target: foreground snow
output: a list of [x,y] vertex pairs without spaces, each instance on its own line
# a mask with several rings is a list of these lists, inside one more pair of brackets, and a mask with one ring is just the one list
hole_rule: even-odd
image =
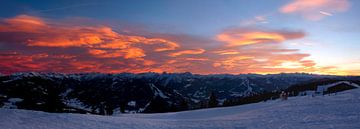
[[105,116],[61,113],[63,114],[47,113],[43,112],[11,109],[0,109],[0,128],[34,128],[38,129],[47,128],[57,129],[72,128],[76,129],[83,128],[119,128],[124,129],[129,128],[134,129],[151,128],[149,129],[176,128],[182,129],[185,128],[224,128],[228,129],[235,128],[300,128],[339,128],[343,129],[350,128],[360,128],[360,88],[348,91],[342,92],[332,96],[319,96],[313,97],[309,96],[293,97],[286,101],[271,101],[234,107],[218,108],[173,113],[153,114],[128,114],[116,116]]

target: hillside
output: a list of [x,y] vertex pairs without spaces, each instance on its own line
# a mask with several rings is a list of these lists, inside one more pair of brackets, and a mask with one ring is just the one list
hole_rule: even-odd
[[0,107],[6,108],[13,108],[34,110],[50,112],[57,112],[86,113],[108,115],[133,112],[150,113],[170,112],[187,110],[191,109],[206,108],[210,93],[214,93],[219,102],[218,106],[238,105],[257,102],[278,97],[279,92],[290,87],[289,91],[301,92],[305,90],[313,89],[320,85],[347,80],[358,84],[359,77],[353,76],[338,76],[303,74],[278,74],[260,75],[254,74],[232,75],[200,75],[188,73],[162,73],[164,74],[153,73],[131,74],[132,73],[112,74],[91,73],[71,74],[49,73],[18,73],[16,74],[0,76]]
[[339,128],[343,129],[356,128],[360,128],[360,89],[356,89],[345,91],[330,95],[312,97],[308,96],[290,97],[289,100],[283,101],[277,100],[258,103],[232,107],[207,109],[172,113],[152,114],[123,114],[116,116],[106,116],[79,114],[53,113],[47,113],[43,112],[14,109],[0,109],[0,127],[9,128],[36,128],[40,129],[45,128],[61,129],[66,128],[123,128],[121,129],[132,128],[142,129],[149,128],[176,128],[180,129],[187,128],[224,128],[228,129],[235,128],[307,128],[311,129],[316,128]]

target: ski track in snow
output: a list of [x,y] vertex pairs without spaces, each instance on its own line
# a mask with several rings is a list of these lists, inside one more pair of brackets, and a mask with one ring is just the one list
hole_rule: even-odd
[[189,111],[170,113],[144,114],[121,114],[117,116],[107,116],[61,113],[47,113],[38,111],[34,111],[14,109],[0,109],[0,129],[27,129],[31,128],[38,129],[80,129],[84,128],[89,129],[119,129],[185,129],[183,128],[196,129],[200,128],[213,129],[223,128],[226,129],[259,129],[272,129],[276,128],[281,129],[313,129],[324,128],[345,129],[360,128],[360,89],[356,89],[338,93],[335,95],[310,97],[312,96],[291,97],[285,101],[276,100],[232,107],[217,108]]

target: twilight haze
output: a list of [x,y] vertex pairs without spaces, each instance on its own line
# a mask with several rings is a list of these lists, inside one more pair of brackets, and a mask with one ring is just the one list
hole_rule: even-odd
[[360,7],[360,1],[356,0],[151,0],[107,0],[103,1],[85,0],[64,0],[60,1],[36,0],[2,0],[0,7],[0,73],[7,74],[18,72],[60,72],[64,73],[97,72],[107,73],[130,72],[136,73],[145,72],[189,72],[203,74],[218,74],[227,73],[231,74],[254,73],[260,74],[288,72],[301,72],[321,74],[354,75],[360,75]]

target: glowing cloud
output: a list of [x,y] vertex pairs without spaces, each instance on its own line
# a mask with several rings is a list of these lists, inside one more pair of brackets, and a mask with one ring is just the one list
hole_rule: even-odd
[[222,71],[226,71],[232,73],[235,71],[241,71],[241,73],[272,73],[272,71],[283,72],[308,72],[315,69],[315,63],[310,60],[306,60],[305,58],[311,56],[308,54],[299,53],[299,50],[295,49],[288,49],[281,43],[293,39],[299,39],[305,36],[304,32],[298,31],[276,30],[269,30],[253,28],[231,28],[233,29],[228,29],[217,35],[216,39],[227,44],[225,47],[220,49],[214,50],[213,53],[218,55],[219,57],[213,62],[212,66],[216,68],[225,69]]
[[[63,24],[58,21],[32,16],[24,15],[20,15],[15,17],[0,20],[0,44],[4,46],[11,46],[9,51],[18,53],[14,55],[5,54],[0,57],[1,60],[11,58],[15,61],[0,64],[3,67],[10,72],[25,71],[49,71],[76,72],[111,72],[115,71],[122,72],[146,72],[142,70],[150,70],[144,66],[150,66],[156,64],[156,62],[145,58],[148,52],[150,55],[157,54],[167,54],[163,52],[175,50],[181,46],[177,43],[164,38],[154,37],[148,37],[136,35],[126,35],[117,33],[111,28],[106,26],[90,25],[85,26],[83,25]],[[26,52],[33,51],[36,53],[40,51],[47,53],[54,53],[51,49],[58,51],[51,55],[46,57],[33,57],[37,54]],[[48,65],[55,62],[59,63],[59,68],[53,68],[43,67],[43,65]],[[124,69],[125,65],[131,65],[131,69]],[[70,51],[73,55],[67,56],[63,55]],[[54,57],[64,57],[59,60]],[[20,65],[23,67],[14,68]],[[150,48],[153,50],[143,50]]]
[[294,0],[294,1],[280,8],[280,12],[288,14],[298,14],[309,20],[319,20],[323,18],[325,16],[331,16],[332,14],[333,13],[342,12],[346,11],[349,7],[350,5],[348,1],[346,0]]
[[231,55],[237,54],[241,53],[235,50],[220,50],[218,51],[214,51],[214,53],[221,55]]
[[233,29],[227,30],[217,35],[217,40],[219,41],[226,42],[228,46],[238,46],[255,44],[264,43],[279,43],[289,39],[292,39],[304,37],[304,33],[300,32],[280,31],[274,31],[256,30],[258,29],[252,30],[244,28],[239,28],[241,29]]
[[52,24],[48,24],[40,18],[31,16],[22,15],[11,18],[1,21],[5,24],[0,25],[0,32],[8,32],[28,33],[26,39],[23,39],[25,43],[29,46],[52,47],[84,47],[89,49],[89,53],[98,57],[117,57],[122,56],[125,58],[137,58],[145,56],[144,51],[140,48],[136,47],[137,44],[150,45],[156,45],[155,51],[163,51],[174,50],[180,46],[176,43],[165,39],[157,38],[148,38],[140,36],[131,36],[119,34],[108,27],[102,26],[98,27],[90,26],[62,26],[51,23]]
[[14,32],[20,30],[23,32],[41,32],[41,28],[46,28],[47,26],[45,22],[41,19],[40,18],[26,15],[20,15],[13,18],[3,20],[3,25],[0,25],[0,32]]
[[[62,72],[66,73],[89,72],[102,72],[107,73],[130,72],[138,73],[141,72],[190,72],[203,74],[226,73],[238,74],[241,73],[266,73],[295,72],[334,73],[334,67],[322,67],[316,66],[316,61],[305,59],[311,54],[301,53],[296,49],[288,49],[281,43],[294,39],[299,39],[304,37],[305,33],[301,31],[278,30],[251,28],[235,28],[227,29],[220,33],[215,35],[213,39],[203,39],[199,37],[183,35],[147,34],[126,34],[120,33],[108,26],[102,25],[79,25],[67,23],[61,23],[61,20],[54,20],[25,15],[20,15],[15,17],[0,20],[0,58],[0,73],[8,73],[33,71],[42,72]],[[214,42],[214,46],[202,43]],[[261,17],[256,18],[260,21],[265,19]]]
[[201,54],[205,52],[205,50],[203,49],[196,49],[192,50],[185,50],[176,52],[169,54],[169,56],[174,57],[184,55],[192,55]]

